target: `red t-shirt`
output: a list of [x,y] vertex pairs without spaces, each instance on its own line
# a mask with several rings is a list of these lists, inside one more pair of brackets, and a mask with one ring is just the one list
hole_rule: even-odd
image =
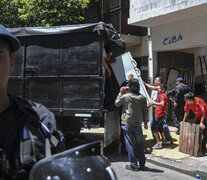
[[155,102],[160,103],[162,101],[164,101],[164,106],[157,106],[156,104],[155,109],[155,118],[159,118],[165,116],[166,114],[166,112],[168,101],[167,95],[165,93],[161,93],[157,99],[157,101]]
[[[110,63],[110,57],[106,56],[108,57],[105,57],[104,59],[109,67]],[[111,78],[106,71],[105,76],[106,78],[110,79]]]
[[109,58],[108,56],[104,58],[107,64],[111,63],[110,62],[110,56]]
[[189,112],[191,109],[195,114],[195,119],[197,120],[201,120],[201,117],[203,113],[206,113],[205,118],[206,121],[207,119],[207,104],[203,101],[204,100],[198,97],[196,97],[194,98],[194,102],[195,103],[191,104],[186,103],[185,106],[184,110],[187,112]]

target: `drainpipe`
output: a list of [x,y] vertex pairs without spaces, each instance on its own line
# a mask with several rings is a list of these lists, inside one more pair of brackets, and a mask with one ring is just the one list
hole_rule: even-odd
[[151,33],[151,29],[152,28],[148,27],[147,35],[148,47],[148,55],[149,53],[148,60],[148,69],[149,67],[148,72],[148,82],[149,84],[153,84],[153,57],[152,44]]

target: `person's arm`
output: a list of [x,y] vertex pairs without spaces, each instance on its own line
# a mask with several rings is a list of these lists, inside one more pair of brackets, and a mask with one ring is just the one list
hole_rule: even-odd
[[206,128],[204,124],[205,117],[206,113],[205,107],[203,106],[205,103],[202,98],[199,102],[200,109],[202,113],[200,123],[200,127],[202,130]]
[[123,96],[124,92],[124,88],[122,86],[120,89],[120,92],[117,97],[115,101],[115,106],[120,107],[118,106],[122,106],[124,104],[125,100]]
[[184,107],[185,115],[184,113],[183,121],[184,123],[187,119],[190,111],[191,110],[187,102]]
[[200,124],[200,127],[202,130],[206,128],[204,124],[205,117],[206,113],[202,113]]
[[189,114],[189,111],[186,111],[184,115],[183,121],[184,123],[187,119]]
[[162,106],[163,108],[164,104],[164,101],[159,102],[161,103],[153,102],[154,101],[150,102],[149,106],[155,105],[158,106]]
[[174,94],[175,92],[174,99],[174,107],[177,107],[178,105],[179,97],[181,93],[182,90],[180,86],[179,87],[177,86],[176,85],[175,90]]
[[152,90],[158,90],[158,86],[154,86],[149,84],[144,81],[142,82],[146,85],[145,86]]
[[103,64],[105,69],[108,74],[109,78],[111,75],[111,71],[108,66],[105,60],[103,58]]

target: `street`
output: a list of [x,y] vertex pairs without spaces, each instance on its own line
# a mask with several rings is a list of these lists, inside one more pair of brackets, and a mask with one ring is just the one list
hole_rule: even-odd
[[118,180],[138,180],[136,179],[143,180],[191,180],[196,179],[196,178],[180,173],[176,171],[171,170],[157,165],[152,164],[148,162],[147,161],[145,171],[141,171],[135,172],[125,169],[125,166],[130,163],[128,163],[128,159],[126,155],[121,156],[115,155],[110,155],[108,157],[117,176]]
[[[162,167],[148,162],[146,164],[146,169],[143,171],[136,172],[130,171],[124,168],[128,164],[129,164],[127,155],[125,154],[117,155],[117,152],[113,152],[115,151],[111,149],[104,150],[104,154],[108,159],[111,163],[112,167],[114,170],[117,176],[118,180],[138,180],[136,179],[143,180],[167,180],[165,179],[172,180],[192,180],[196,177],[192,177],[173,170]],[[94,140],[102,139],[104,135],[93,133],[86,133],[85,130],[83,134],[83,131],[78,138],[72,140],[70,148],[83,144],[87,143],[87,141],[90,142]],[[94,130],[92,128],[89,132]]]
[[[46,1],[33,1],[1,0],[0,29],[0,162],[0,180],[16,179],[43,180],[61,179],[66,180],[72,179],[97,180],[119,180],[183,180],[198,179],[207,180],[207,30],[207,0],[95,0],[61,1],[54,0]],[[136,164],[136,160],[140,161],[140,171]]]

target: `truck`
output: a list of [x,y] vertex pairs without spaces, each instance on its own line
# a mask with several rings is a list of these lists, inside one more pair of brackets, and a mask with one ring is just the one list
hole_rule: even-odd
[[[8,85],[8,92],[15,95],[27,98],[40,103],[44,105],[54,113],[57,121],[57,125],[63,132],[66,138],[72,138],[79,134],[81,127],[85,127],[100,126],[104,127],[104,145],[106,146],[110,144],[120,136],[120,111],[114,106],[114,102],[119,92],[121,83],[126,80],[129,73],[131,73],[140,80],[141,93],[149,99],[149,96],[141,79],[140,72],[136,67],[136,63],[129,52],[125,54],[125,42],[120,37],[118,33],[111,24],[107,24],[103,22],[98,23],[67,25],[48,27],[33,27],[11,28],[7,30],[20,39],[21,47],[15,54],[15,69],[10,77]],[[113,51],[111,59],[116,61],[108,66],[111,68],[112,74],[110,78],[105,77],[103,65],[103,54],[104,48],[109,48]]]
[[[113,58],[122,54],[125,50],[125,42],[119,37],[118,33],[111,24],[105,24],[103,21],[98,23],[45,27],[31,27],[11,28],[7,29],[20,40],[21,48],[14,54],[15,58],[15,69],[10,77],[8,85],[8,92],[15,95],[27,98],[40,103],[44,105],[52,111],[55,115],[57,120],[57,124],[64,133],[66,137],[74,137],[79,133],[82,125],[88,126],[103,125],[106,117],[104,114],[109,111],[104,107],[103,90],[103,83],[105,76],[103,72],[103,45],[111,48],[113,52]],[[113,111],[113,101],[119,90],[119,86],[114,75],[112,74],[110,86],[110,93],[106,93],[107,99],[112,99],[112,101],[107,101],[111,111]],[[110,97],[112,95],[115,97]]]

